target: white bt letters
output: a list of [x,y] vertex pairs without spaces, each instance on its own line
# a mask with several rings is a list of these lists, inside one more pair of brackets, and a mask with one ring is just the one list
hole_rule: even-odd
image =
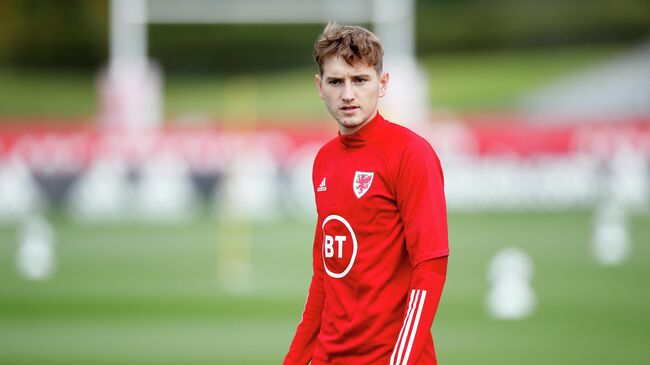
[[333,237],[329,235],[325,235],[325,258],[332,258],[334,255],[334,246],[333,244],[335,240],[338,244],[337,251],[338,253],[337,258],[343,258],[343,243],[347,240],[347,236],[342,236],[336,235],[338,236]]

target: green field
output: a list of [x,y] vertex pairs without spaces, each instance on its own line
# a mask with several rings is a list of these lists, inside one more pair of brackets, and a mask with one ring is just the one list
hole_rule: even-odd
[[[444,54],[429,55],[420,59],[428,77],[431,108],[464,112],[502,110],[515,107],[523,94],[552,81],[608,59],[624,49],[620,46],[581,47]],[[185,75],[170,73],[165,76],[164,85],[165,116],[171,121],[186,120],[216,119],[226,123],[264,123],[268,121],[285,123],[326,118],[326,112],[314,86],[315,67],[307,67],[294,70],[274,71],[258,74],[210,75]],[[9,69],[0,67],[0,117],[40,117],[69,119],[88,118],[97,111],[96,75],[89,73]]]
[[[183,225],[79,225],[57,215],[51,217],[57,236],[58,272],[48,282],[27,282],[19,277],[14,265],[16,226],[0,226],[0,364],[208,364],[241,365],[280,364],[303,308],[309,278],[312,226],[290,221],[240,227],[221,225],[208,217]],[[589,248],[591,217],[587,212],[535,214],[451,214],[449,221],[452,256],[445,290],[433,331],[440,364],[531,364],[645,364],[650,356],[650,292],[646,281],[650,278],[650,215],[636,215],[630,221],[634,255],[621,267],[600,267],[592,260]],[[517,246],[531,254],[536,268],[533,284],[539,299],[537,311],[527,321],[501,322],[488,319],[483,304],[488,287],[485,274],[490,256],[504,246]],[[249,288],[240,292],[227,291],[218,276],[220,245],[249,243],[252,271]]]

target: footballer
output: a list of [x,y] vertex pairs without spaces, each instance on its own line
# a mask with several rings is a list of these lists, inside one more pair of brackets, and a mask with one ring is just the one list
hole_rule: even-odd
[[390,75],[382,70],[383,49],[379,38],[364,28],[330,23],[316,42],[313,55],[319,69],[315,79],[320,95],[339,128],[338,136],[323,146],[315,158],[312,177],[318,217],[313,249],[313,274],[303,315],[283,364],[346,365],[380,364],[403,365],[428,365],[437,363],[431,332],[431,328],[445,282],[449,250],[443,176],[439,159],[427,141],[408,129],[388,121],[378,111],[378,100],[385,95]]

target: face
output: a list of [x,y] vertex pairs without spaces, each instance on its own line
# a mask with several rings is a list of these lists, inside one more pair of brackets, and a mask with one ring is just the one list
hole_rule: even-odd
[[324,101],[329,112],[338,122],[341,134],[351,134],[360,129],[371,120],[377,113],[379,97],[384,97],[390,76],[384,72],[380,77],[374,67],[362,64],[351,66],[344,59],[337,57],[328,57],[323,63],[322,67],[323,75],[316,75],[316,82],[319,90],[320,96]]

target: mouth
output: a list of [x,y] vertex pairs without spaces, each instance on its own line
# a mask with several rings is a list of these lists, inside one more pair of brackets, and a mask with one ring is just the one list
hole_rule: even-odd
[[340,106],[340,110],[345,113],[354,113],[358,108],[359,110],[359,106],[351,105]]

